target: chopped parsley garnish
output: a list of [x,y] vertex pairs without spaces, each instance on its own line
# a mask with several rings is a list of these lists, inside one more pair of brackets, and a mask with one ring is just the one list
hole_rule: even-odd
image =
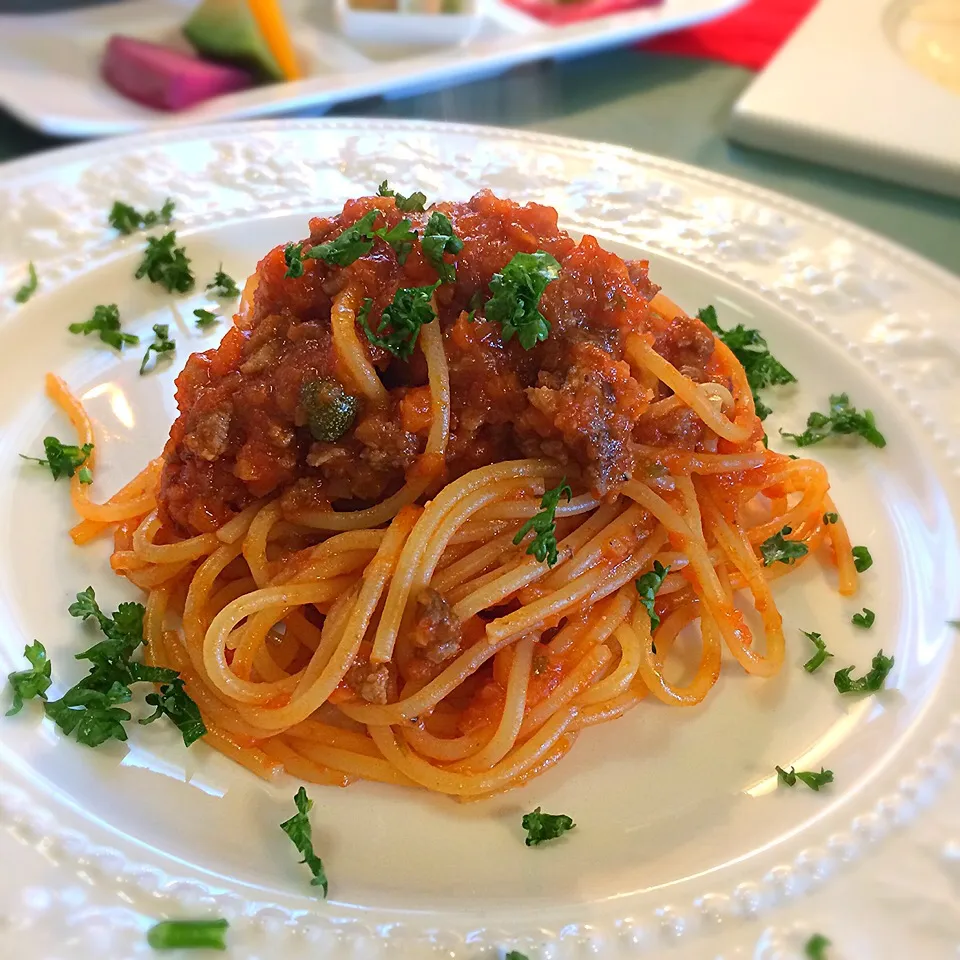
[[819,773],[811,771],[796,771],[792,766],[788,772],[781,767],[776,766],[779,781],[792,788],[798,780],[802,782],[812,790],[818,792],[822,786],[833,782],[834,778],[833,772],[822,768]]
[[291,242],[286,245],[284,252],[284,257],[287,268],[285,274],[285,278],[298,278],[302,276],[304,272],[304,267],[302,257],[302,250],[303,244]]
[[832,435],[858,435],[876,447],[881,448],[886,445],[886,440],[876,427],[874,414],[869,410],[860,413],[851,405],[847,393],[829,396],[830,410],[827,415],[816,411],[809,413],[806,425],[807,429],[801,434],[780,431],[782,436],[791,438],[800,446],[812,445],[820,442]]
[[201,329],[204,329],[215,324],[219,321],[220,317],[212,311],[202,308],[193,309],[193,313],[197,320],[196,326]]
[[440,283],[453,283],[456,278],[456,266],[445,261],[444,254],[458,255],[463,250],[463,242],[455,233],[451,222],[442,212],[434,211],[425,227],[423,237],[421,242],[425,258],[437,271]]
[[635,586],[639,595],[641,604],[645,607],[649,615],[651,633],[657,629],[661,621],[655,610],[655,598],[664,581],[670,569],[669,565],[665,567],[658,561],[654,560],[653,569],[636,580]]
[[408,196],[400,194],[390,188],[387,181],[385,180],[379,184],[377,195],[384,197],[390,197],[394,198],[397,209],[406,212],[423,212],[425,207],[427,197],[424,193],[417,191]]
[[791,565],[808,553],[808,547],[802,542],[786,540],[785,537],[792,532],[792,527],[784,526],[781,531],[771,536],[761,544],[760,549],[765,567],[769,566],[776,562],[780,562]]
[[829,525],[838,523],[839,519],[839,515],[835,512],[828,512],[823,514],[823,522],[825,525]]
[[534,531],[534,538],[527,547],[526,554],[533,556],[540,562],[547,561],[549,567],[555,565],[559,560],[557,548],[555,514],[561,496],[565,495],[569,503],[572,497],[572,490],[564,478],[557,487],[546,491],[541,500],[541,510],[525,522],[513,539],[514,545],[519,545],[530,531]]
[[895,662],[895,657],[886,657],[881,649],[873,658],[871,668],[863,677],[853,680],[850,676],[855,667],[851,666],[836,672],[834,679],[835,686],[840,693],[855,693],[874,692],[883,688],[886,678],[892,670]]
[[804,946],[804,956],[810,960],[827,960],[826,953],[826,948],[831,945],[831,941],[821,934],[813,934]]
[[68,329],[70,333],[88,335],[94,332],[98,333],[101,341],[120,351],[125,344],[135,345],[139,343],[139,337],[131,334],[122,332],[118,307],[114,304],[106,305],[102,304],[95,307],[91,319],[85,322],[73,323],[69,325]]
[[504,960],[529,960],[528,956],[520,952],[514,950],[506,952]]
[[205,735],[207,731],[198,707],[185,690],[183,680],[178,677],[167,684],[161,685],[159,691],[148,694],[145,699],[147,704],[155,708],[155,712],[148,717],[139,719],[139,723],[146,725],[166,715],[179,728],[186,748]]
[[185,247],[176,247],[176,231],[171,231],[159,238],[149,236],[142,261],[134,277],[139,279],[145,276],[151,281],[161,285],[169,292],[186,293],[194,287],[195,279],[190,267],[190,261],[185,252]]
[[366,299],[357,315],[357,320],[370,342],[384,349],[403,360],[409,359],[413,354],[421,327],[437,319],[431,301],[436,285],[400,289],[395,292],[392,302],[383,310],[376,332],[369,327],[369,316],[374,301]]
[[17,291],[14,296],[15,303],[24,304],[31,298],[38,288],[38,276],[32,260],[28,265],[28,279]]
[[868,608],[864,607],[861,613],[857,613],[852,616],[852,623],[862,628],[868,629],[872,627],[875,621],[875,612]]
[[860,573],[864,572],[870,568],[873,564],[873,560],[869,550],[866,546],[854,546],[851,551],[853,557],[856,570]]
[[815,646],[817,652],[808,661],[804,663],[804,669],[809,673],[815,672],[828,658],[832,658],[833,654],[827,651],[825,642],[822,639],[821,634],[814,632],[801,631]]
[[206,290],[211,291],[213,296],[222,299],[226,299],[239,296],[241,292],[232,278],[222,270],[222,263],[216,272],[212,281],[206,286]]
[[[101,610],[92,587],[87,587],[68,608],[71,615],[82,620],[94,619],[105,637],[88,649],[76,655],[76,659],[89,661],[92,665],[87,676],[66,692],[62,698],[45,704],[45,712],[66,735],[75,734],[79,742],[93,748],[111,739],[127,740],[126,724],[132,715],[118,705],[131,702],[130,685],[141,682],[175,685],[180,682],[178,671],[169,668],[150,666],[130,659],[143,641],[144,606],[138,603],[121,603],[111,619]],[[189,744],[206,732],[195,706],[187,707],[188,697],[180,684],[178,691],[178,711],[163,710],[181,730],[185,743]],[[148,694],[147,702],[153,704]]]
[[528,846],[535,846],[547,841],[556,839],[576,826],[573,820],[567,815],[556,815],[543,813],[539,806],[532,812],[524,815],[521,822],[522,827],[528,832],[524,842]]
[[534,253],[518,253],[490,280],[490,289],[493,295],[486,303],[484,310],[486,318],[501,325],[503,342],[507,343],[516,335],[524,350],[530,350],[540,341],[546,340],[550,332],[550,324],[538,308],[539,301],[548,284],[559,277],[560,266],[557,260],[547,252],[541,250]]
[[763,421],[772,410],[759,398],[758,391],[769,386],[796,383],[796,378],[770,353],[766,339],[755,329],[747,328],[742,324],[725,331],[720,327],[714,307],[708,306],[698,311],[698,317],[731,351],[743,367],[753,395],[757,416]]
[[385,226],[372,231],[372,236],[378,237],[386,242],[395,251],[399,265],[404,264],[417,238],[417,232],[410,229],[411,221],[407,219],[403,219],[390,229]]
[[169,326],[165,324],[154,324],[153,329],[156,340],[149,345],[144,355],[139,371],[141,376],[148,372],[148,366],[151,353],[157,354],[152,369],[155,369],[162,356],[175,350],[176,346],[175,341],[169,339]]
[[227,950],[225,935],[229,925],[227,919],[213,919],[192,921],[180,920],[168,920],[157,923],[147,931],[147,941],[149,946],[155,950],[200,949]]
[[174,201],[168,198],[162,206],[160,211],[148,211],[142,214],[131,206],[120,201],[115,201],[108,215],[108,221],[120,234],[129,235],[141,228],[150,228],[159,224],[170,225],[175,207]]
[[12,706],[6,713],[7,717],[19,713],[25,700],[37,697],[46,700],[46,691],[51,684],[51,664],[47,657],[44,646],[37,640],[24,648],[24,656],[30,664],[30,669],[12,672],[7,677],[13,692]]
[[84,466],[93,449],[94,445],[89,443],[82,446],[70,445],[65,445],[55,437],[49,436],[44,439],[45,460],[20,454],[22,458],[49,467],[54,479],[62,477],[73,477],[78,469],[80,482],[88,484],[92,482],[92,475],[88,467]]
[[321,859],[313,853],[312,832],[308,814],[313,805],[302,785],[293,799],[299,812],[280,825],[304,858],[301,862],[307,865],[313,875],[311,885],[323,887],[323,897],[327,897],[328,883]]
[[330,264],[342,267],[346,267],[371,250],[373,246],[373,226],[379,211],[374,208],[345,230],[334,240],[312,247],[302,255],[308,258],[321,259]]

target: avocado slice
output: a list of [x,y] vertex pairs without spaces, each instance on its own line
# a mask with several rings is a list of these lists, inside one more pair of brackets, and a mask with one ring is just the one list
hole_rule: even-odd
[[282,69],[262,36],[247,0],[204,0],[183,26],[183,34],[201,56],[240,66],[252,71],[260,78],[273,81],[281,81],[285,79]]

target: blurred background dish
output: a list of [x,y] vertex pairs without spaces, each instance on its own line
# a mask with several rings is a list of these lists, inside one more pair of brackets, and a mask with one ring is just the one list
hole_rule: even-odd
[[734,107],[729,126],[729,134],[738,142],[960,197],[960,1],[947,0],[823,0]]
[[[447,0],[439,3],[379,2],[370,7],[345,0],[328,3],[269,0],[131,0],[49,13],[0,16],[0,102],[19,119],[44,133],[65,137],[101,136],[176,124],[206,122],[328,108],[337,102],[373,95],[404,95],[500,72],[528,60],[579,54],[644,38],[714,18],[739,6],[744,0]],[[221,44],[225,37],[244,44],[248,61],[267,79],[288,81],[238,88],[237,77],[207,75],[191,58],[230,55]],[[110,59],[106,75],[120,80],[122,94],[105,82],[101,65],[111,37],[117,35],[169,49],[167,57],[147,48],[133,54],[141,70]],[[121,79],[131,75],[141,81],[135,90]],[[278,75],[269,63],[282,59],[285,65]],[[224,93],[211,99],[200,95],[221,89]],[[557,9],[556,19],[543,12]]]

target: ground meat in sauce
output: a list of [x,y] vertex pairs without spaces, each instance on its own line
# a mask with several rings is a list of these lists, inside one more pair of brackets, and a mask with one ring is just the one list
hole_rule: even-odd
[[460,652],[461,638],[461,628],[460,621],[452,611],[447,601],[442,595],[432,588],[424,588],[417,598],[417,609],[411,636],[412,644],[421,655],[435,665],[451,659]]
[[[648,335],[656,350],[696,380],[719,379],[711,334],[699,320],[661,318],[647,305],[658,289],[649,280],[646,261],[624,262],[587,235],[579,244],[558,228],[555,210],[534,204],[520,206],[484,191],[466,203],[440,204],[465,246],[456,260],[457,282],[439,287],[436,298],[450,378],[451,430],[442,479],[452,479],[480,465],[509,458],[545,455],[569,465],[582,487],[604,495],[633,475],[635,443],[676,443],[693,449],[704,440],[702,424],[682,409],[662,418],[645,415],[648,405],[664,395],[634,378],[624,357],[623,342],[630,331]],[[178,417],[165,448],[160,500],[163,521],[182,535],[216,529],[257,498],[281,494],[288,515],[304,508],[351,508],[375,502],[399,489],[425,447],[430,421],[426,364],[419,348],[404,362],[358,336],[388,392],[388,404],[373,409],[361,401],[350,429],[333,442],[317,442],[310,433],[301,400],[302,387],[310,380],[332,377],[357,394],[334,351],[330,323],[332,298],[349,282],[374,301],[369,321],[373,327],[398,287],[432,284],[437,275],[417,244],[402,267],[390,247],[378,239],[370,253],[343,269],[308,258],[301,278],[287,277],[282,245],[259,262],[254,300],[217,348],[191,356],[177,380]],[[548,251],[562,263],[561,276],[547,287],[539,306],[552,328],[547,340],[526,352],[515,339],[504,345],[498,325],[466,313],[489,295],[489,279],[518,252]],[[339,216],[310,221],[311,243],[332,239],[374,206],[381,211],[376,224],[392,226],[407,216],[420,231],[430,214],[399,213],[391,198],[349,200]]]

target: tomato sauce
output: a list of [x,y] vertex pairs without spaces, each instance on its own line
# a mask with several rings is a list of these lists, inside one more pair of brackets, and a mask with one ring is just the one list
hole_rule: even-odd
[[[359,339],[387,391],[387,403],[374,406],[358,398],[350,428],[333,442],[314,439],[301,396],[305,383],[323,378],[352,389],[334,351],[330,322],[332,300],[349,282],[374,302],[368,320],[374,330],[397,288],[433,284],[438,276],[417,242],[402,266],[390,245],[378,239],[370,252],[343,268],[306,258],[302,277],[288,277],[283,246],[270,251],[258,265],[254,297],[217,348],[191,356],[177,380],[178,417],[165,448],[159,510],[166,525],[184,535],[216,529],[258,498],[281,495],[288,513],[304,507],[356,508],[374,503],[400,488],[411,471],[427,469],[442,482],[494,461],[541,455],[569,466],[582,488],[604,496],[633,475],[635,443],[697,449],[703,427],[682,408],[660,418],[645,415],[666,388],[636,379],[624,357],[625,335],[638,331],[686,375],[703,380],[715,376],[712,334],[697,320],[664,320],[647,306],[657,288],[648,281],[646,261],[626,262],[587,236],[578,243],[558,227],[556,210],[536,204],[519,205],[484,191],[465,203],[439,204],[464,244],[456,260],[456,281],[438,287],[436,298],[451,384],[451,434],[444,463],[426,465],[420,461],[432,421],[426,364],[419,347],[406,361],[369,342],[358,325]],[[491,278],[519,252],[547,251],[561,263],[560,276],[548,285],[538,307],[551,326],[548,338],[528,351],[516,339],[504,344],[500,325],[482,317]],[[405,216],[420,233],[431,212],[402,214],[391,197],[350,200],[337,217],[312,219],[306,247],[333,239],[374,207],[379,211],[376,226],[395,227]]]

